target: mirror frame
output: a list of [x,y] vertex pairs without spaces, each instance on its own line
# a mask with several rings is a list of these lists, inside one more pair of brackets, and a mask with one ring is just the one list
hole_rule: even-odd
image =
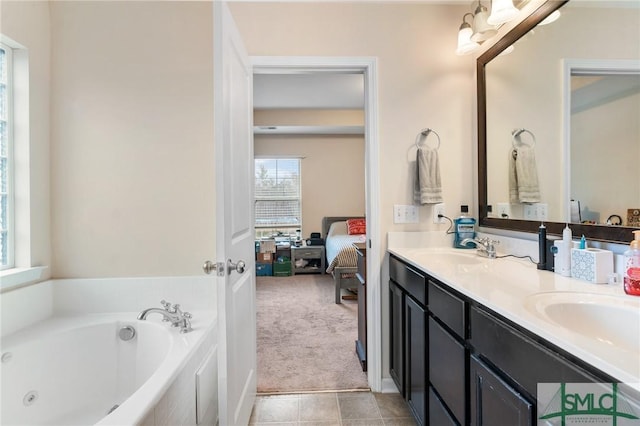
[[[527,220],[494,218],[488,217],[487,182],[487,165],[486,84],[485,66],[505,49],[514,43],[532,29],[550,14],[570,0],[548,0],[507,33],[485,52],[478,57],[476,63],[477,85],[478,177],[478,211],[479,225],[483,227],[533,233],[538,233],[539,222]],[[635,228],[620,226],[590,225],[573,223],[571,226],[573,235],[584,235],[587,239],[601,241],[619,243],[628,243],[632,238],[631,231]],[[565,226],[565,222],[545,222],[548,234],[557,235],[562,235],[562,231]]]

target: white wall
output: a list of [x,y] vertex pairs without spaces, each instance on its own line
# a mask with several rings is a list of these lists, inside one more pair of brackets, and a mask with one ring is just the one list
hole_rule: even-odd
[[202,261],[215,255],[215,198],[213,134],[213,88],[212,5],[207,2],[116,2],[51,2],[52,62],[52,127],[51,176],[53,258],[53,275],[58,278],[181,275],[199,274]]
[[[31,259],[16,259],[20,266],[45,266],[51,264],[50,195],[49,181],[50,177],[49,155],[50,151],[50,114],[49,109],[50,101],[50,46],[49,1],[13,1],[1,0],[0,32],[26,48],[28,52],[29,66],[29,147],[20,146],[16,147],[19,162],[23,158],[30,163],[30,173],[22,177],[30,191],[30,200],[18,196],[16,203],[31,211],[30,215],[22,214],[16,218],[18,237],[28,241]],[[50,277],[50,270],[45,270],[42,279]]]

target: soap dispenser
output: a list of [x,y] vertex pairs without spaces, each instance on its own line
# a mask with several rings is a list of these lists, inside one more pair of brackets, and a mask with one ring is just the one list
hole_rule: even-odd
[[633,231],[634,239],[635,240],[631,241],[629,249],[624,254],[625,265],[624,278],[624,290],[626,294],[640,296],[640,230]]

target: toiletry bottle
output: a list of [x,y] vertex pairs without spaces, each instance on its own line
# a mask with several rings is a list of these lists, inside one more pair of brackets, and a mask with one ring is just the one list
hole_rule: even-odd
[[626,294],[640,296],[640,230],[635,231],[633,231],[634,239],[630,244],[629,249],[624,254],[625,265],[624,278],[624,290]]
[[537,269],[542,270],[547,270],[547,260],[546,243],[547,239],[546,234],[546,228],[542,222],[538,229],[539,261],[537,265]]
[[475,244],[471,243],[462,244],[461,242],[466,238],[475,238],[475,229],[476,219],[467,216],[468,210],[468,205],[461,205],[461,216],[455,219],[454,220],[454,248],[470,249],[475,248]]
[[573,246],[572,243],[572,232],[567,223],[563,231],[563,243],[561,250],[561,268],[560,273],[562,276],[571,277],[571,251]]

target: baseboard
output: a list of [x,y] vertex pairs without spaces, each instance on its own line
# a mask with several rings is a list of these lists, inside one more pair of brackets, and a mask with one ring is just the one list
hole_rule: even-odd
[[382,381],[382,386],[381,393],[399,393],[399,391],[395,383],[392,378],[383,378]]

